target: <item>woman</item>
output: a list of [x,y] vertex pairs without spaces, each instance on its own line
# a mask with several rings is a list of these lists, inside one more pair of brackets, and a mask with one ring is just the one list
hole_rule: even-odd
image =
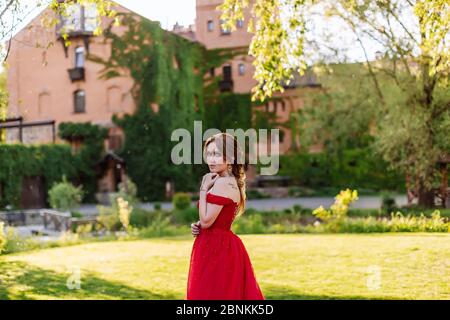
[[204,156],[209,166],[210,172],[203,177],[198,204],[200,220],[196,224],[192,224],[192,232],[195,237],[190,260],[186,300],[261,300],[265,299],[256,280],[250,259],[242,240],[230,230],[231,225],[237,215],[243,212],[245,208],[245,175],[244,166],[238,159],[243,156],[238,147],[237,140],[231,135],[224,133],[220,133],[209,138],[204,144]]

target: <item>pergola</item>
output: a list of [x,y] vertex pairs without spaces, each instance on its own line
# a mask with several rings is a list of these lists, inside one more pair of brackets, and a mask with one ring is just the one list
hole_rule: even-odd
[[18,129],[19,133],[19,139],[20,143],[23,143],[23,129],[28,127],[47,126],[51,126],[52,128],[52,140],[54,143],[56,139],[55,122],[54,120],[42,121],[27,122],[23,122],[23,117],[18,117],[4,119],[0,119],[0,129]]

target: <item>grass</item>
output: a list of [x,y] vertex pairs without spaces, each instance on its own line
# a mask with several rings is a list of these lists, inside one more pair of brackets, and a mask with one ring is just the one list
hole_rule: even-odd
[[[450,299],[450,235],[438,233],[395,233],[391,234],[350,234],[240,235],[249,252],[261,289],[267,299]],[[0,256],[0,299],[184,299],[190,252],[194,238],[189,236],[180,236],[133,241],[117,241],[93,243]],[[67,284],[73,270],[80,270],[81,289],[68,289]],[[379,270],[380,287],[370,290],[367,284],[378,276],[373,270]]]

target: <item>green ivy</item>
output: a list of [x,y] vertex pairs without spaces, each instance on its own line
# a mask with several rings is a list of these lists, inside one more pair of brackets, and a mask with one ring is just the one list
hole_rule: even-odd
[[72,181],[77,185],[82,185],[84,193],[84,201],[89,202],[95,202],[95,194],[97,190],[97,179],[100,178],[96,175],[95,166],[100,159],[104,150],[104,141],[108,134],[108,129],[89,123],[67,123],[60,123],[58,129],[58,134],[60,138],[69,141],[76,139],[82,139],[82,144],[81,149],[74,156],[73,160],[77,169],[77,174]]
[[303,186],[311,188],[321,188],[325,186],[338,189],[343,187],[368,189],[376,191],[385,190],[389,190],[404,191],[403,176],[397,172],[388,169],[388,164],[381,159],[369,148],[362,148],[358,149],[347,149],[336,155],[328,153],[308,153],[304,152],[284,154],[280,156],[280,167],[279,174],[289,176],[293,179],[293,185]]
[[[184,128],[193,134],[193,125],[195,120],[202,120],[205,126],[218,128],[248,126],[251,120],[250,111],[250,95],[220,94],[218,87],[219,77],[207,77],[211,68],[220,66],[237,55],[247,54],[245,49],[220,49],[208,50],[201,45],[162,29],[159,23],[140,18],[124,13],[118,16],[126,31],[120,35],[111,31],[112,26],[105,29],[105,41],[111,44],[111,56],[107,59],[92,55],[87,58],[104,66],[100,73],[100,78],[107,79],[130,75],[134,83],[131,91],[136,107],[135,113],[121,117],[113,116],[113,121],[124,130],[125,140],[121,155],[127,163],[127,173],[137,185],[139,197],[145,201],[165,199],[165,183],[170,180],[175,186],[175,191],[192,191],[198,187],[200,175],[205,173],[206,168],[201,165],[174,165],[170,158],[172,148],[178,142],[171,142],[171,132],[177,128]],[[152,104],[158,105],[159,111],[153,112]],[[223,112],[230,115],[223,118]]]
[[0,144],[0,183],[1,187],[0,202],[0,207],[4,207],[8,205],[15,207],[20,207],[23,178],[27,177],[40,176],[44,177],[44,189],[47,190],[52,186],[54,182],[60,182],[64,174],[69,179],[73,179],[77,174],[77,169],[72,157],[70,146],[57,144],[53,145],[32,145],[30,146],[18,144],[13,145],[7,144]]

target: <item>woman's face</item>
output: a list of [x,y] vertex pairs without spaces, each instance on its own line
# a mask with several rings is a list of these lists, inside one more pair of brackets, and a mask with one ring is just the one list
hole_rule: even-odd
[[206,150],[206,161],[209,167],[210,172],[214,173],[218,173],[222,172],[227,169],[227,164],[224,160],[222,155],[219,151],[214,141],[210,143],[209,143]]

